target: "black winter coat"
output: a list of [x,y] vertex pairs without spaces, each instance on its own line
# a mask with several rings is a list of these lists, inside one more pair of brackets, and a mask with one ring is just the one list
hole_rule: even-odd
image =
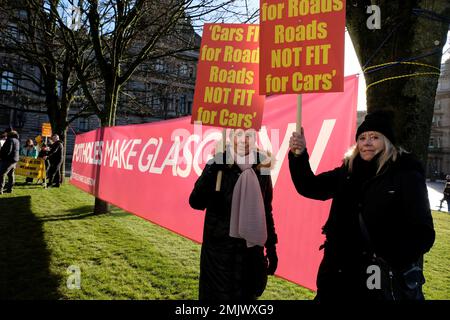
[[[199,299],[204,300],[245,300],[254,299],[263,293],[267,279],[267,265],[264,255],[264,248],[257,246],[247,248],[245,239],[233,238],[229,236],[232,196],[234,187],[241,173],[240,168],[236,165],[218,164],[211,160],[205,167],[190,196],[189,201],[192,208],[200,210],[206,209],[200,267]],[[253,167],[257,175],[264,200],[268,238],[265,247],[277,244],[277,236],[275,232],[272,210],[272,184],[270,175],[262,175],[256,164]],[[217,173],[219,169],[223,171],[221,190],[215,191]]]
[[50,145],[50,149],[48,154],[48,158],[51,164],[58,164],[62,162],[63,154],[64,152],[63,145],[62,141],[59,140]]
[[[317,279],[318,295],[324,299],[355,298],[367,298],[374,297],[373,292],[367,292],[367,256],[374,252],[397,270],[401,270],[420,259],[433,246],[435,235],[426,186],[424,172],[420,163],[410,155],[404,153],[398,157],[397,161],[386,164],[379,173],[369,178],[362,183],[358,183],[355,178],[344,165],[333,170],[316,175],[311,171],[308,155],[306,151],[297,157],[289,151],[289,161],[291,176],[297,191],[305,197],[320,200],[333,199],[328,220],[323,228],[323,232],[326,236],[324,256],[320,266]],[[359,220],[359,213],[363,217],[370,239],[369,245],[361,231]]]
[[1,148],[0,151],[0,160],[11,163],[15,163],[19,161],[20,142],[19,139],[18,135],[14,134],[10,135],[9,135],[4,144]]
[[443,193],[444,199],[449,199],[450,197],[450,181],[447,180],[446,184],[444,188]]

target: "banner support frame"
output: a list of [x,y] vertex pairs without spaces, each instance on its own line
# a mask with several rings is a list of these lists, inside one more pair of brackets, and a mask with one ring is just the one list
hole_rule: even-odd
[[[297,97],[297,106],[296,125],[296,132],[301,134],[302,120],[302,94],[298,94]],[[295,151],[296,155],[300,155],[300,150],[297,150]]]

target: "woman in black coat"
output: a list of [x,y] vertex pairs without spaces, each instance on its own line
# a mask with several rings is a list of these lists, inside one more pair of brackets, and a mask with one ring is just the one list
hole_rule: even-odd
[[[200,210],[206,209],[200,265],[199,300],[253,300],[260,296],[265,288],[268,274],[274,274],[278,261],[276,251],[277,236],[275,232],[272,210],[272,185],[267,158],[254,147],[255,131],[236,130],[231,138],[233,145],[227,148],[226,152],[216,154],[214,158],[208,163],[197,181],[189,199],[192,208]],[[222,179],[220,187],[220,191],[216,191],[216,182],[219,171],[222,171]],[[266,247],[266,255],[263,254]]]
[[365,120],[357,130],[356,139],[357,144],[345,156],[343,165],[333,170],[316,175],[311,171],[304,134],[294,133],[290,141],[289,163],[292,180],[298,192],[305,197],[320,200],[333,199],[328,220],[323,228],[326,240],[323,246],[324,256],[318,271],[316,300],[321,301],[344,299],[423,299],[422,286],[424,280],[421,268],[423,254],[430,250],[434,242],[435,236],[423,169],[420,163],[409,154],[393,145],[395,139],[388,115],[382,112],[375,112],[366,116]]

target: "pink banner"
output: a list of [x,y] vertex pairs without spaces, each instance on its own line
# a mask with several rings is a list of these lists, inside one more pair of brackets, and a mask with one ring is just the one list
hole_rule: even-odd
[[[221,129],[190,125],[190,117],[166,121],[148,124],[124,126],[100,129],[77,136],[73,157],[71,183],[79,188],[134,214],[198,242],[202,239],[204,213],[191,209],[187,201],[193,186],[221,135]],[[297,194],[290,178],[287,155],[289,138],[295,129],[296,109],[296,95],[269,96],[266,100],[262,127],[258,134],[258,143],[261,148],[271,151],[276,157],[275,166],[271,173],[274,186],[273,212],[278,239],[279,265],[277,275],[311,289],[316,289],[315,281],[318,267],[323,255],[319,248],[324,239],[320,229],[328,217],[330,201],[323,202],[304,198]],[[303,96],[303,123],[312,169],[319,173],[340,165],[344,154],[353,142],[356,128],[357,76],[345,77],[343,93],[311,94]]]

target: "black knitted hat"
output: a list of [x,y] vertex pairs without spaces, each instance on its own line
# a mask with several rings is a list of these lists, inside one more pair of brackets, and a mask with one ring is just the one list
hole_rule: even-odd
[[365,119],[362,123],[358,128],[356,133],[355,140],[357,140],[359,135],[364,132],[371,131],[376,131],[382,133],[385,137],[389,139],[391,143],[395,144],[395,137],[393,128],[392,123],[393,113],[386,111],[376,111],[366,115]]

